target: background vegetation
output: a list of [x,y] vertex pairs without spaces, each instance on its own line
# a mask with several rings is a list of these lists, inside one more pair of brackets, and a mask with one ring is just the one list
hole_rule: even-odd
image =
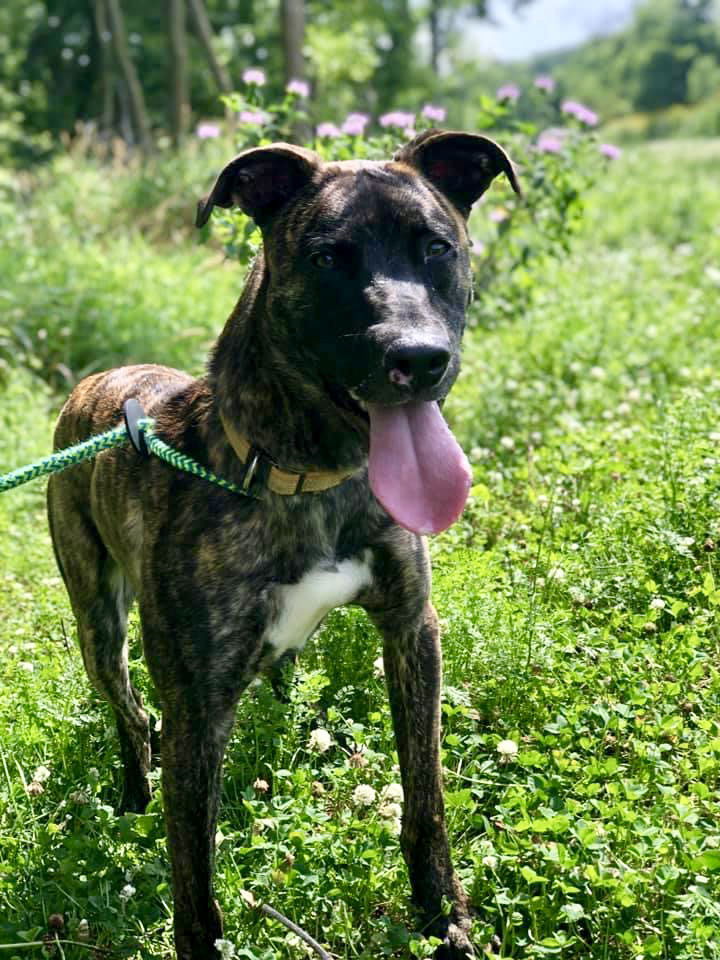
[[[198,234],[191,227],[194,202],[235,148],[296,130],[327,156],[389,155],[408,123],[377,124],[383,110],[412,109],[414,126],[437,122],[420,109],[426,101],[449,108],[448,124],[490,131],[512,148],[526,192],[521,203],[499,182],[471,218],[477,290],[461,375],[446,411],[472,462],[476,484],[461,522],[433,541],[435,601],[442,617],[445,649],[444,752],[449,816],[457,866],[478,912],[476,942],[492,957],[582,960],[720,959],[719,700],[720,385],[717,304],[720,291],[720,144],[711,136],[712,88],[699,82],[717,62],[717,25],[707,4],[652,0],[623,34],[523,66],[462,63],[454,38],[471,8],[458,4],[371,6],[307,2],[308,95],[287,92],[277,9],[206,0],[216,53],[238,91],[223,105],[198,37],[189,37],[189,111],[174,134],[168,106],[168,21],[147,5],[122,2],[128,45],[142,83],[151,137],[144,147],[118,80],[108,126],[99,73],[83,74],[80,56],[92,56],[94,4],[6,2],[0,9],[0,96],[5,107],[0,127],[0,471],[47,453],[54,419],[67,389],[85,373],[117,363],[156,359],[200,373],[208,347],[231,308],[258,238],[243,217],[223,215]],[[434,948],[418,934],[398,845],[398,774],[377,637],[357,610],[335,612],[303,656],[284,706],[263,682],[242,700],[226,767],[218,846],[218,884],[229,942],[238,957],[260,960],[303,957],[303,947],[282,928],[247,908],[244,890],[278,907],[344,960],[429,956]],[[118,752],[109,711],[89,688],[76,648],[72,616],[52,558],[39,482],[0,497],[0,956],[47,956],[34,942],[57,934],[77,944],[52,947],[68,957],[170,957],[171,905],[159,781],[147,814],[117,816]],[[614,148],[615,136],[643,136],[662,121],[704,137]],[[393,73],[379,26],[406,44],[406,70]],[[159,721],[132,621],[132,671]],[[364,108],[376,118],[341,132],[350,108]],[[241,83],[241,73],[262,63],[266,83]],[[312,128],[327,120],[339,129],[321,137]],[[257,122],[237,122],[242,111],[263,113]],[[437,45],[419,48],[423,28]]]
[[[477,122],[479,98],[510,82],[520,85],[520,113],[536,123],[545,120],[545,101],[532,93],[535,75],[551,73],[556,83],[553,96],[557,104],[567,97],[587,103],[626,140],[669,135],[710,136],[720,134],[720,20],[716,0],[639,0],[629,26],[610,36],[593,38],[577,49],[537,57],[526,63],[501,63],[469,52],[467,28],[493,14],[497,5],[479,0],[374,0],[359,5],[349,0],[167,0],[153,5],[132,0],[5,0],[0,9],[0,159],[26,165],[87,124],[108,144],[117,139],[161,149],[184,138],[198,123],[225,115],[218,95],[239,88],[244,70],[261,67],[266,76],[265,94],[274,103],[292,78],[309,84],[308,113],[313,125],[326,121],[340,122],[348,111],[361,111],[376,118],[394,107],[412,109],[428,100],[442,103],[448,109],[450,126],[471,127]],[[507,0],[507,5],[523,9],[534,0]]]

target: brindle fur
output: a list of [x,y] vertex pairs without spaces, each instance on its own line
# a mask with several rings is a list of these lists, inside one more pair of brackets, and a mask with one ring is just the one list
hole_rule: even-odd
[[[125,399],[138,398],[168,443],[238,484],[245,473],[222,429],[220,413],[285,470],[356,470],[348,480],[326,492],[281,496],[264,491],[259,499],[242,498],[150,458],[142,459],[128,444],[50,479],[48,497],[52,541],[77,621],[81,649],[90,680],[115,711],[124,768],[123,809],[141,811],[149,800],[150,741],[147,715],[127,673],[126,617],[134,598],[138,601],[147,663],[161,702],[163,787],[174,896],[176,948],[181,960],[215,957],[214,941],[222,935],[221,915],[212,893],[213,850],[222,758],[241,691],[270,660],[262,634],[278,614],[279,586],[297,583],[310,568],[365,554],[371,559],[372,583],[355,598],[383,632],[386,672],[405,793],[402,844],[415,901],[432,932],[444,941],[436,956],[456,960],[471,954],[467,900],[452,868],[444,819],[439,751],[441,658],[436,615],[429,601],[430,571],[425,542],[392,522],[369,490],[367,478],[368,424],[360,399],[391,404],[407,399],[406,389],[389,383],[383,359],[396,343],[442,344],[449,355],[443,380],[415,391],[419,399],[443,399],[456,375],[470,281],[464,213],[501,170],[515,183],[511,165],[499,147],[481,137],[437,133],[420,137],[393,162],[324,164],[311,152],[281,144],[246,152],[228,165],[198,215],[203,223],[213,205],[239,204],[262,226],[265,246],[213,351],[207,376],[196,379],[159,365],[130,366],[91,376],[76,386],[59,417],[54,446],[63,448],[118,424]],[[438,235],[451,243],[451,255],[432,263],[417,253],[422,237]],[[336,271],[321,270],[308,255],[330,243],[341,263]],[[449,917],[442,914],[443,897],[453,903]]]

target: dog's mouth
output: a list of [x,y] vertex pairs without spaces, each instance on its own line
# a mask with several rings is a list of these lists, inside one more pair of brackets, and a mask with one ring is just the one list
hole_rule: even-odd
[[443,417],[437,400],[408,400],[391,404],[372,402],[364,399],[353,389],[335,398],[336,402],[369,432],[369,482],[375,496],[395,522],[414,533],[435,534],[447,529],[461,514],[467,498],[472,478],[469,463]]

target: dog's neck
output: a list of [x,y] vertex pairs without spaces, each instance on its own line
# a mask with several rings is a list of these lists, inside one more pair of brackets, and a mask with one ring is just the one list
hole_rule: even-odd
[[281,468],[299,472],[357,469],[366,461],[368,449],[367,431],[359,417],[335,404],[323,384],[315,381],[302,366],[301,357],[288,355],[267,304],[267,270],[261,252],[252,267],[242,294],[216,344],[210,359],[209,379],[218,425],[221,417]]

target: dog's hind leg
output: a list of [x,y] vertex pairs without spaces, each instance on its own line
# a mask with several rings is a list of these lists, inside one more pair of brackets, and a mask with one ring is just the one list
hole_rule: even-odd
[[51,478],[48,490],[49,519],[55,552],[76,619],[80,646],[85,668],[94,687],[112,706],[116,721],[124,773],[123,792],[119,807],[121,811],[142,812],[149,801],[150,740],[148,719],[139,694],[130,682],[127,655],[127,615],[133,599],[129,583],[103,543],[89,516],[76,506],[58,481],[64,478]]

